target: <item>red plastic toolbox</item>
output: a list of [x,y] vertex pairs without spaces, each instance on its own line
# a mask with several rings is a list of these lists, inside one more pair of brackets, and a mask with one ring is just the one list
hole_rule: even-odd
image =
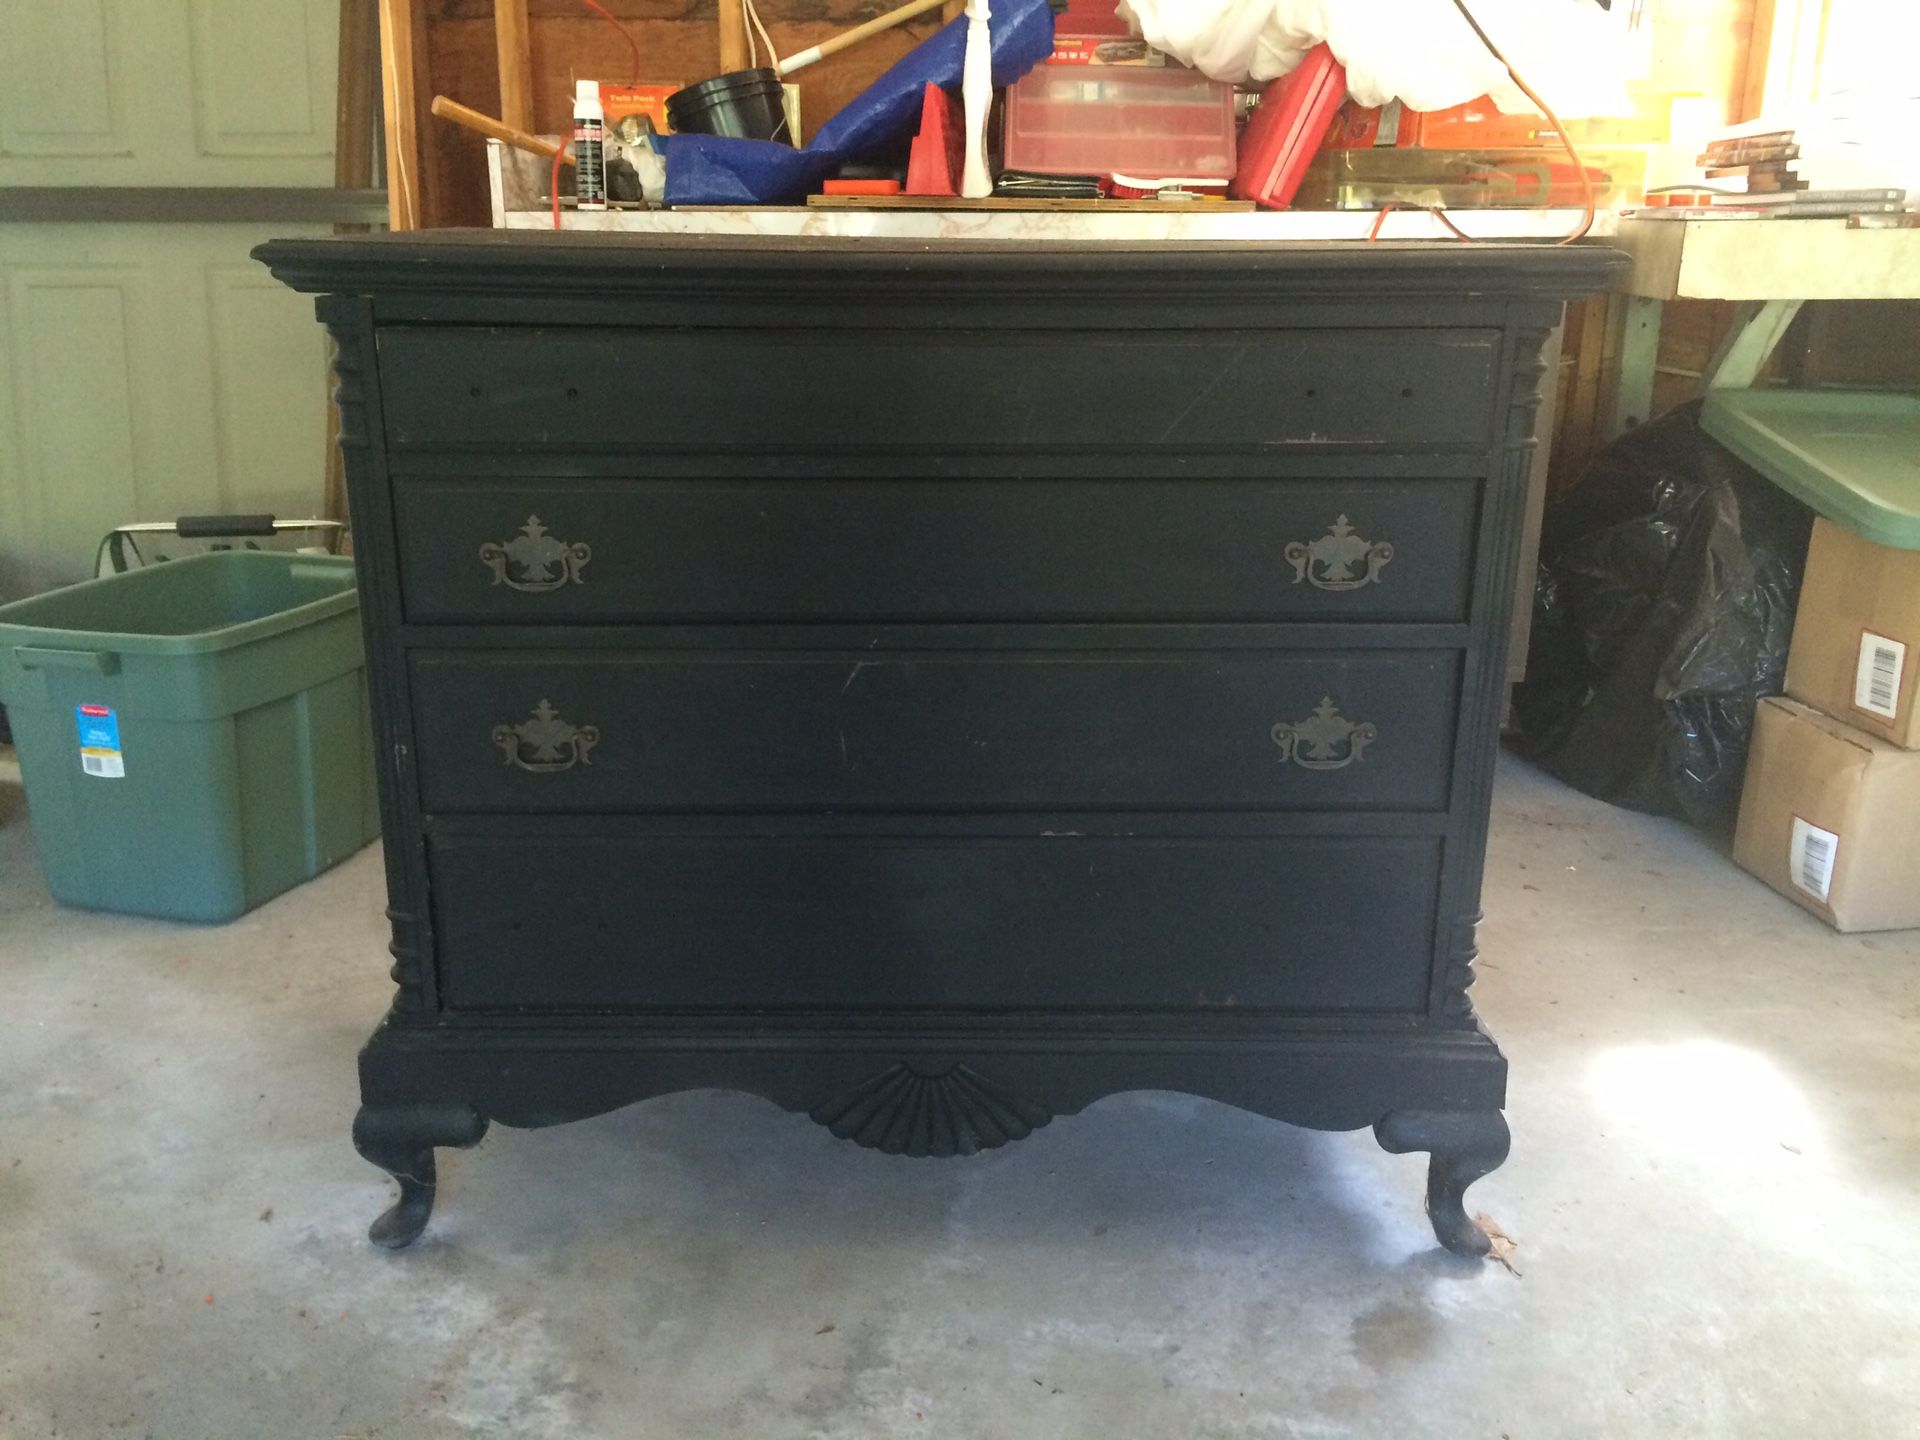
[[1316,46],[1294,71],[1269,83],[1249,120],[1241,147],[1241,165],[1231,193],[1269,208],[1284,209],[1289,205],[1346,94],[1345,70],[1324,42]]

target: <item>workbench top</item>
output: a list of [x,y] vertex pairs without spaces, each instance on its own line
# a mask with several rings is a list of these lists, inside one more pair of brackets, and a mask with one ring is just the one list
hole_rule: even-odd
[[1800,300],[1920,299],[1920,229],[1851,229],[1844,217],[1783,219],[1683,221],[1634,219],[1617,221],[1613,242],[1633,256],[1633,269],[1615,281],[1615,290],[1651,299]]
[[[1229,210],[1202,202],[1166,203],[1162,214],[1138,212],[831,209],[800,207],[752,207],[638,211],[562,212],[562,230],[639,235],[747,235],[920,240],[1181,241],[1364,242],[1377,217],[1371,212]],[[1571,232],[1581,219],[1576,209],[1449,211],[1449,218],[1478,240],[1553,240]],[[1381,226],[1381,238],[1396,240],[1453,240],[1437,219],[1421,210],[1391,212]],[[549,210],[497,211],[496,224],[513,231],[552,231]],[[1592,236],[1610,236],[1617,222],[1611,211],[1596,214]]]

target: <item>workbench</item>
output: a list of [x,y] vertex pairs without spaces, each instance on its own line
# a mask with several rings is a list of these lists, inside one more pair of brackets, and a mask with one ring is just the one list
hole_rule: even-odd
[[1617,221],[1612,242],[1632,257],[1633,266],[1614,281],[1613,291],[1630,297],[1618,343],[1619,385],[1609,434],[1650,417],[1664,303],[1678,299],[1709,299],[1742,302],[1734,322],[1700,379],[1701,390],[1750,388],[1806,300],[1920,300],[1920,229],[1854,229],[1842,218],[1677,221],[1634,219]]

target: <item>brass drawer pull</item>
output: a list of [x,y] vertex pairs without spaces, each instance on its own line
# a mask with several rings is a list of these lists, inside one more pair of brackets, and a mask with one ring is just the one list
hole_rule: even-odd
[[1270,735],[1281,750],[1283,762],[1290,760],[1309,770],[1337,770],[1362,759],[1365,750],[1377,737],[1377,728],[1371,723],[1355,723],[1340,715],[1331,697],[1325,697],[1316,708],[1312,717],[1302,722],[1274,724]]
[[1346,514],[1340,514],[1327,534],[1311,542],[1292,541],[1285,547],[1284,556],[1294,568],[1296,585],[1304,581],[1320,589],[1334,592],[1353,590],[1378,581],[1381,571],[1394,557],[1395,547],[1388,541],[1369,541],[1355,533]]
[[590,763],[589,753],[598,742],[599,732],[596,726],[576,726],[562,719],[547,700],[543,699],[525,722],[494,726],[491,741],[503,751],[506,763],[536,774],[557,773]]
[[580,572],[592,556],[588,544],[562,542],[551,535],[536,516],[530,515],[519,536],[503,545],[488,541],[479,548],[479,558],[493,572],[494,582],[526,593],[542,593],[582,582]]

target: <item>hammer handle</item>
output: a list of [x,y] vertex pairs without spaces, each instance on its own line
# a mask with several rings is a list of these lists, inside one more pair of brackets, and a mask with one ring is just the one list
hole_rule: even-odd
[[558,150],[563,164],[572,165],[573,159],[570,146],[557,145],[458,103],[443,95],[435,95],[430,107],[432,115],[517,148],[550,160]]

